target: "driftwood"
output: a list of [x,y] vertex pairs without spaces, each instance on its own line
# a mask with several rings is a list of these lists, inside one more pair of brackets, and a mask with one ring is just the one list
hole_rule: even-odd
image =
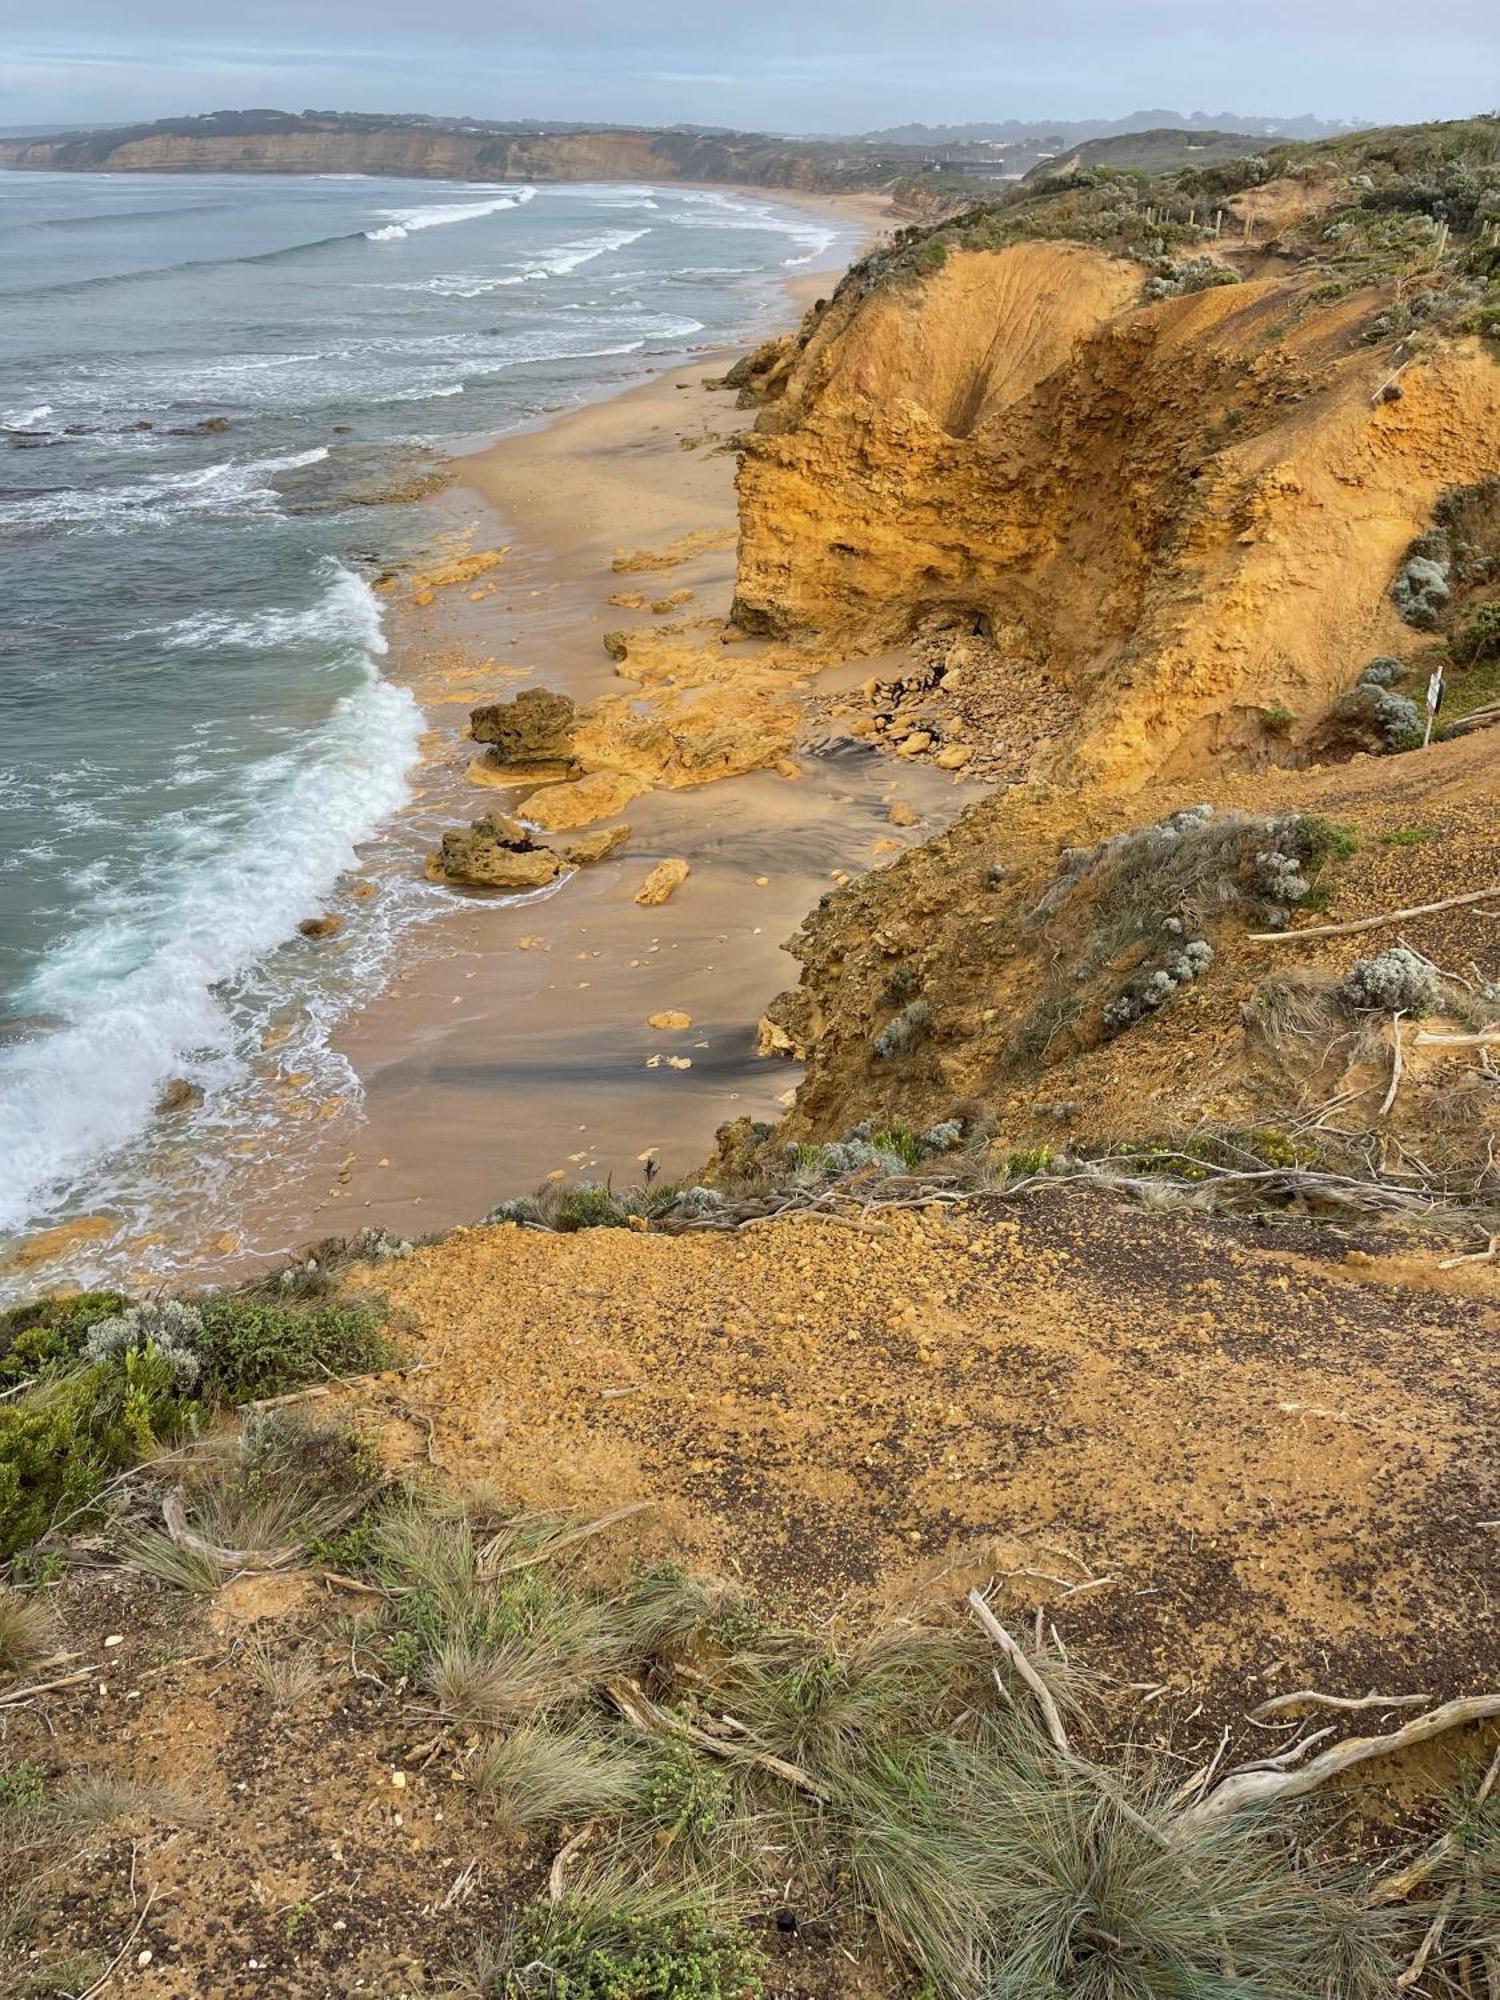
[[1500,883],[1486,888],[1419,906],[1415,906],[1343,923],[1267,933],[1250,933],[1247,941],[1278,943],[1346,935],[1373,929],[1419,916],[1475,903],[1500,896]]
[[624,1718],[644,1733],[662,1734],[675,1737],[710,1755],[730,1762],[749,1762],[777,1776],[820,1804],[827,1804],[827,1795],[803,1769],[770,1753],[743,1743],[733,1744],[714,1737],[655,1704],[635,1682],[624,1678],[606,1684],[609,1696]]
[[1494,1693],[1453,1700],[1383,1736],[1354,1738],[1321,1754],[1301,1770],[1247,1772],[1225,1778],[1212,1792],[1180,1815],[1179,1824],[1185,1828],[1202,1828],[1243,1810],[1304,1795],[1342,1772],[1371,1759],[1395,1753],[1461,1726],[1500,1718],[1500,1694]]

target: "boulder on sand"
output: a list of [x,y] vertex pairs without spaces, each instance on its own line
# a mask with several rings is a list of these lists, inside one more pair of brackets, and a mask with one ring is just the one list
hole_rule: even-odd
[[511,700],[479,706],[471,710],[470,725],[472,740],[490,746],[490,761],[500,765],[556,766],[571,771],[575,766],[573,746],[576,712],[571,698],[544,688],[526,689]]
[[461,886],[493,888],[516,892],[542,887],[554,880],[563,866],[559,856],[550,849],[533,842],[524,827],[500,814],[490,814],[472,822],[469,828],[446,833],[428,871],[437,879]]

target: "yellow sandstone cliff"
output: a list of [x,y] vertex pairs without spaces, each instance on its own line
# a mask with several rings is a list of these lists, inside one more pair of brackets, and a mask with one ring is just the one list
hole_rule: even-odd
[[[875,285],[847,284],[759,374],[769,391],[739,475],[743,531],[736,616],[746,628],[871,654],[903,640],[935,613],[994,635],[1002,674],[1015,663],[1018,701],[1040,669],[1066,724],[1040,741],[1031,772],[1133,788],[1219,765],[1291,760],[1365,663],[1401,630],[1386,595],[1399,557],[1444,489],[1493,472],[1500,421],[1500,371],[1476,339],[1438,344],[1404,368],[1389,400],[1390,357],[1361,338],[1380,293],[1323,302],[1313,273],[1276,263],[1273,275],[1142,305],[1140,266],[1078,244],[1026,241],[995,252],[954,250],[934,274]],[[1291,727],[1268,736],[1265,712],[1290,713]]]

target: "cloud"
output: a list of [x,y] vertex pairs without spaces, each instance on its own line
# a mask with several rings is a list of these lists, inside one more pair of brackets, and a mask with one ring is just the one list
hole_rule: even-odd
[[1451,0],[1413,33],[1408,0],[1269,0],[1206,20],[1200,0],[1026,0],[923,0],[757,0],[753,8],[691,8],[675,0],[516,0],[501,14],[492,0],[453,0],[424,20],[407,0],[250,0],[230,34],[207,26],[202,0],[131,0],[125,28],[120,0],[56,0],[33,28],[8,27],[0,104],[13,122],[143,117],[253,103],[650,122],[698,117],[756,127],[845,130],[897,120],[1109,116],[1150,104],[1282,115],[1312,108],[1329,115],[1406,119],[1472,112],[1500,74],[1500,12],[1487,0]]

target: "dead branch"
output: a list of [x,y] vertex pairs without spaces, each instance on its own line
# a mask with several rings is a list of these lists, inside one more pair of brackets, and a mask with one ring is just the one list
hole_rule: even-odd
[[98,1663],[75,1672],[46,1681],[0,1693],[0,1707],[15,1705],[40,1695],[84,1682],[103,1669]]
[[1421,1977],[1429,1958],[1439,1942],[1458,1899],[1460,1884],[1453,1883],[1440,1900],[1437,1911],[1411,1962],[1396,1980],[1396,1991],[1408,1991]]
[[1401,1751],[1455,1728],[1500,1717],[1500,1694],[1491,1693],[1453,1700],[1387,1734],[1376,1737],[1354,1738],[1321,1754],[1300,1771],[1246,1773],[1224,1779],[1211,1793],[1179,1815],[1178,1824],[1184,1831],[1207,1825],[1251,1807],[1307,1794],[1335,1776],[1366,1761]]
[[549,1901],[555,1905],[563,1899],[565,1884],[564,1878],[567,1864],[593,1837],[597,1830],[597,1823],[591,1821],[570,1838],[558,1852],[554,1858],[549,1871],[548,1886]]
[[1417,1045],[1429,1046],[1470,1047],[1500,1043],[1500,1024],[1493,1024],[1474,1032],[1446,1034],[1419,1030],[1415,1038]]
[[1437,1268],[1441,1270],[1452,1269],[1469,1262],[1494,1260],[1500,1252],[1500,1235],[1490,1235],[1486,1249],[1474,1252],[1457,1254],[1438,1261]]
[[1300,1739],[1287,1749],[1278,1754],[1254,1760],[1233,1768],[1225,1777],[1235,1776],[1250,1772],[1284,1769],[1299,1761],[1319,1742],[1335,1732],[1336,1725],[1331,1724]]
[[1433,1699],[1429,1694],[1395,1695],[1382,1695],[1372,1692],[1362,1697],[1343,1697],[1309,1689],[1287,1693],[1267,1700],[1248,1712],[1248,1720],[1258,1721],[1291,1706],[1304,1704],[1350,1712],[1373,1708],[1419,1707]]
[[968,1603],[986,1632],[1005,1654],[1035,1699],[1047,1733],[1054,1746],[1063,1756],[1072,1758],[1071,1746],[1054,1698],[1027,1655],[995,1616],[981,1592],[976,1587],[968,1593]]
[[1396,1010],[1392,1017],[1392,1063],[1389,1087],[1379,1109],[1378,1115],[1383,1118],[1389,1114],[1395,1102],[1402,1076],[1403,1060],[1401,1022],[1405,1010]]
[[1275,932],[1249,934],[1248,941],[1277,943],[1354,934],[1420,916],[1476,903],[1500,895],[1500,883],[1489,887],[1420,906],[1414,906],[1348,922]]
[[607,1693],[625,1719],[642,1732],[664,1734],[692,1744],[695,1748],[726,1761],[750,1762],[778,1777],[821,1804],[827,1804],[827,1796],[804,1770],[768,1752],[718,1739],[658,1706],[632,1680],[622,1679],[607,1683]]
[[[1394,1874],[1387,1876],[1373,1888],[1369,1900],[1378,1907],[1404,1901],[1414,1889],[1430,1878],[1448,1859],[1457,1854],[1460,1843],[1450,1831],[1442,1835],[1416,1860]],[[1500,1773],[1500,1747],[1496,1752],[1475,1795],[1474,1807],[1476,1811],[1484,1805]]]

